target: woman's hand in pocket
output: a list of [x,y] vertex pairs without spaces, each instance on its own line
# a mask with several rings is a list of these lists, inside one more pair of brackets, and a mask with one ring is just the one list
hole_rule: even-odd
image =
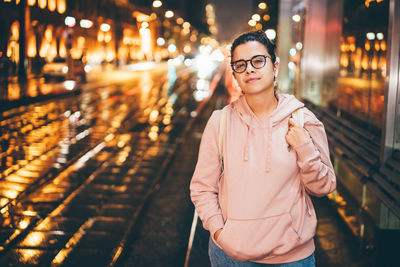
[[217,240],[219,236],[222,231],[222,228],[218,229],[214,234],[214,240]]

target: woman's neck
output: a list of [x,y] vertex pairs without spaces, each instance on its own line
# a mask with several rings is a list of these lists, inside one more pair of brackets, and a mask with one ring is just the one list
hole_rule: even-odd
[[249,106],[258,118],[262,120],[266,118],[276,107],[278,103],[277,97],[276,99],[273,89],[268,91],[264,92],[261,94],[245,94],[246,101]]

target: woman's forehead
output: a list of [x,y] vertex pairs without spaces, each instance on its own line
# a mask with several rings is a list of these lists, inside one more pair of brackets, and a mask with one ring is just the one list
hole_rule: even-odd
[[238,45],[234,50],[232,55],[234,60],[239,59],[249,59],[255,55],[260,55],[260,54],[269,56],[269,54],[266,47],[261,43],[257,41],[248,41],[248,42]]

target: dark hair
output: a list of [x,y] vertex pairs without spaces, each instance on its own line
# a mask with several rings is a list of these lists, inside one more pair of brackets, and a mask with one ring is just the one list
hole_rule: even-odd
[[275,63],[276,59],[275,51],[276,45],[271,41],[269,39],[266,35],[264,31],[260,30],[256,30],[258,31],[253,31],[247,32],[242,34],[233,41],[231,48],[231,61],[232,63],[233,53],[236,47],[242,44],[244,44],[250,41],[256,41],[264,45],[272,59],[272,63]]

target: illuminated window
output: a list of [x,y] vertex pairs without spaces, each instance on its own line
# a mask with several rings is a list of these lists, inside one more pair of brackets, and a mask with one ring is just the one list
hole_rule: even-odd
[[341,53],[340,58],[340,73],[338,81],[337,104],[336,104],[341,116],[357,122],[364,126],[365,128],[375,132],[379,132],[381,128],[383,117],[384,97],[385,79],[387,75],[386,68],[386,45],[388,33],[389,1],[383,2],[378,5],[372,6],[365,8],[364,3],[350,0],[344,0],[343,29],[340,48]]
[[38,6],[43,9],[46,8],[47,4],[47,0],[38,0]]
[[34,33],[30,33],[30,35],[28,39],[27,48],[27,56],[32,58],[36,56],[37,53],[36,48],[36,37]]
[[50,11],[54,11],[56,8],[56,0],[48,0],[48,8]]
[[66,10],[66,1],[64,0],[57,0],[57,9],[58,13],[63,14]]

